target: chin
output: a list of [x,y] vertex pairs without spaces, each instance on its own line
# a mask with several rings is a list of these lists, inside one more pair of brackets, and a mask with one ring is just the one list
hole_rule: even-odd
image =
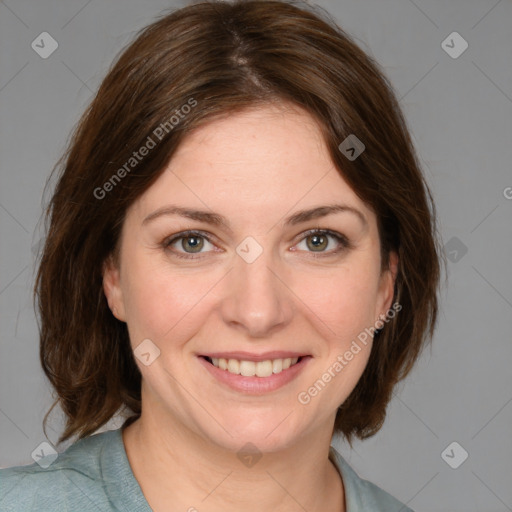
[[223,416],[223,425],[228,432],[221,428],[213,432],[203,431],[210,441],[223,449],[231,451],[238,454],[243,447],[250,443],[261,453],[270,453],[285,450],[296,442],[300,436],[290,421],[295,414],[290,414],[289,417],[281,412],[273,414],[269,413],[263,416],[254,410],[253,414],[258,417],[253,421],[248,421],[247,414],[236,412],[236,417]]

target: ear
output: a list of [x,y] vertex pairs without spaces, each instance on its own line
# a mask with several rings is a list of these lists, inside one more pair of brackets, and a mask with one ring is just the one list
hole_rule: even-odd
[[389,255],[389,267],[382,272],[380,279],[376,314],[376,319],[380,315],[385,316],[391,307],[394,294],[394,287],[398,271],[398,256],[395,251],[391,251]]
[[111,254],[104,262],[102,267],[103,281],[103,289],[109,306],[114,316],[121,321],[125,321],[125,310],[123,296],[120,284],[120,269],[115,263]]

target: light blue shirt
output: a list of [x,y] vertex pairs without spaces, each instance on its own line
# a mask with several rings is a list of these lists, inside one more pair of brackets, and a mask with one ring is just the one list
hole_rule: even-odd
[[[79,440],[60,453],[55,461],[45,469],[37,463],[29,465],[0,469],[0,512],[62,512],[107,511],[152,512],[130,467],[120,429],[104,432]],[[335,449],[331,446],[329,456],[336,466],[343,479],[347,512],[413,512],[409,508],[375,485],[359,477]]]

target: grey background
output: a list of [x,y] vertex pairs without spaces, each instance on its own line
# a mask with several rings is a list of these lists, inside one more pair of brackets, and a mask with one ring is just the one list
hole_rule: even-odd
[[[441,231],[450,261],[448,286],[443,286],[441,315],[432,350],[425,352],[408,379],[397,388],[384,427],[376,436],[351,448],[338,441],[335,445],[360,475],[374,482],[417,511],[503,512],[512,510],[512,342],[512,235],[512,2],[505,0],[413,0],[324,0],[316,3],[326,9],[384,68],[395,87],[437,203]],[[182,3],[160,0],[67,0],[7,0],[0,3],[0,351],[0,467],[32,462],[31,453],[45,438],[42,431],[42,417],[51,404],[51,392],[39,366],[37,329],[31,294],[34,276],[34,250],[42,236],[41,205],[44,183],[65,146],[69,133],[100,83],[113,58],[139,29],[165,9]],[[31,47],[32,40],[46,30],[60,45],[48,59],[42,59]],[[455,30],[470,44],[464,53],[454,60],[442,49],[441,42]],[[452,469],[440,455],[455,440],[470,456],[456,469]],[[55,443],[63,425],[61,411],[51,414],[48,442]],[[452,462],[460,458],[460,447],[449,453]],[[116,428],[120,423],[115,419],[105,428]]]

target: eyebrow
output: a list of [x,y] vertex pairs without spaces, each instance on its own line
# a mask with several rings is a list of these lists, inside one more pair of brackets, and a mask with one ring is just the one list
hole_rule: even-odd
[[[221,227],[227,231],[232,232],[229,221],[221,215],[216,213],[171,205],[168,205],[158,209],[143,219],[142,226],[160,217],[176,215]],[[286,218],[283,225],[295,225],[336,213],[350,213],[355,215],[366,228],[368,225],[368,221],[362,212],[355,208],[347,205],[338,204],[328,205],[315,207],[299,211]]]

